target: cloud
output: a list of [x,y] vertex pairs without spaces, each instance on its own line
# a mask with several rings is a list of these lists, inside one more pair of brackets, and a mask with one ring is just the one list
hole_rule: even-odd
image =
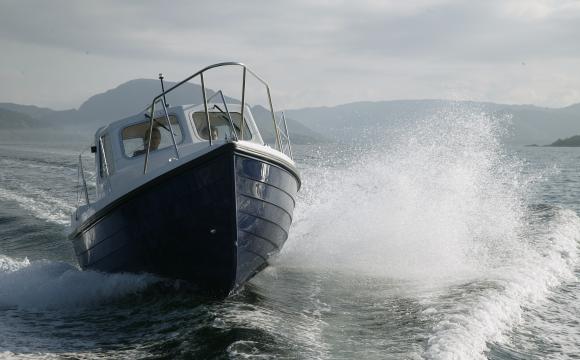
[[[0,101],[25,99],[29,93],[27,102],[35,103],[41,92],[44,105],[50,105],[49,84],[56,82],[54,71],[65,67],[75,75],[67,85],[73,86],[73,78],[84,78],[74,94],[52,95],[57,103],[65,103],[65,97],[92,93],[109,88],[131,77],[147,77],[167,69],[175,76],[186,76],[197,68],[217,61],[240,60],[251,64],[274,83],[284,84],[281,90],[290,106],[334,104],[346,101],[410,97],[440,97],[441,88],[457,84],[472,84],[468,92],[507,102],[526,102],[525,91],[491,85],[517,75],[517,87],[537,85],[530,71],[520,71],[521,63],[534,64],[550,79],[528,99],[547,104],[559,104],[556,93],[575,94],[576,81],[563,83],[564,71],[571,71],[568,77],[579,78],[579,70],[563,66],[580,57],[577,35],[580,31],[580,6],[576,0],[491,0],[483,2],[452,0],[365,0],[361,1],[327,0],[266,1],[261,0],[208,2],[176,1],[54,1],[5,0],[0,15],[0,46],[12,52],[0,58],[0,80],[9,82],[16,91],[0,90]],[[98,74],[87,74],[87,68],[99,70]],[[34,74],[38,82],[31,88],[34,81],[27,74]],[[570,100],[574,95],[557,95]]]

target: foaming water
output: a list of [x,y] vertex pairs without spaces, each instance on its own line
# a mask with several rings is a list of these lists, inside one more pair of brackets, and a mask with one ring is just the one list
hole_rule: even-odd
[[30,261],[27,258],[20,260],[13,259],[9,257],[2,255],[0,255],[0,274],[5,273],[16,271],[22,268],[30,265]]
[[[410,277],[441,276],[478,270],[482,260],[505,253],[511,246],[504,246],[506,242],[517,245],[517,234],[520,227],[526,189],[518,172],[519,162],[506,154],[497,140],[501,132],[500,121],[482,113],[462,108],[451,108],[407,127],[387,139],[383,139],[345,169],[307,168],[304,179],[321,179],[322,183],[306,184],[303,202],[299,202],[292,238],[287,247],[282,262],[299,266],[331,267],[335,270],[355,270],[380,275],[406,278]],[[504,244],[499,252],[494,251],[498,242]]]
[[[525,309],[543,302],[551,290],[565,281],[574,279],[573,269],[577,261],[577,244],[580,239],[580,218],[571,210],[555,210],[549,223],[542,223],[547,228],[535,235],[534,241],[537,247],[529,248],[503,265],[492,269],[487,269],[477,280],[455,289],[455,296],[447,295],[448,299],[454,302],[450,312],[447,302],[440,299],[432,299],[425,302],[436,324],[433,328],[433,333],[428,342],[425,358],[432,359],[450,358],[485,359],[489,343],[506,341],[506,332],[519,323]],[[480,291],[465,291],[472,287],[476,289],[479,285]]]
[[574,211],[554,209],[536,209],[529,204],[532,188],[542,180],[543,174],[523,175],[523,163],[504,148],[499,139],[504,133],[506,119],[494,117],[472,108],[450,106],[425,119],[409,124],[377,142],[345,167],[312,166],[305,169],[304,178],[314,183],[306,182],[296,215],[292,235],[279,261],[280,266],[320,269],[334,273],[359,274],[436,284],[443,292],[430,290],[417,296],[423,309],[422,316],[431,326],[424,350],[414,355],[432,359],[484,359],[491,343],[504,341],[506,332],[519,323],[524,308],[543,301],[552,289],[571,278],[577,259],[577,244],[580,237],[580,220]]
[[31,262],[27,259],[14,259],[0,254],[0,307],[13,307],[29,309],[65,309],[74,306],[86,306],[110,300],[140,291],[160,279],[150,275],[118,274],[106,274],[90,271],[81,271],[67,263],[44,260]]

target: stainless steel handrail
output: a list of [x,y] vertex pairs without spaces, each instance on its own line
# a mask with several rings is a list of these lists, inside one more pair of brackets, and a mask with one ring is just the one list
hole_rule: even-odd
[[283,113],[282,111],[282,118],[285,130],[285,134],[288,147],[289,153],[290,158],[293,158],[291,143],[289,134],[286,120],[284,111]]
[[[88,190],[84,173],[84,170],[82,162],[82,154],[79,154],[79,166],[78,170],[82,179],[84,192],[85,197],[86,205],[89,205],[90,203],[89,197]],[[78,195],[77,197],[77,203],[78,201]]]
[[241,138],[244,139],[245,118],[244,116],[245,106],[245,95],[246,79],[246,75],[247,71],[245,66],[243,69],[242,89],[241,110],[241,122],[242,120],[241,129]]
[[[243,139],[243,131],[245,123],[244,113],[245,103],[246,77],[246,73],[248,72],[261,83],[264,85],[267,91],[269,105],[275,130],[276,142],[276,146],[279,151],[282,152],[279,129],[275,118],[275,114],[272,102],[271,94],[269,86],[265,80],[264,80],[250,69],[244,64],[240,62],[223,62],[208,66],[179,82],[155,97],[149,107],[150,109],[150,126],[149,139],[145,158],[143,174],[146,174],[149,158],[151,134],[153,126],[155,105],[160,99],[164,99],[166,95],[193,79],[199,76],[201,80],[202,92],[208,130],[210,130],[210,120],[208,111],[207,96],[203,74],[209,70],[220,67],[231,66],[238,66],[243,68],[241,115],[242,115],[242,134],[241,138]],[[209,137],[209,145],[212,145],[211,133]],[[177,153],[177,146],[175,143],[175,139],[173,139],[175,148]],[[167,118],[167,113],[165,108],[166,116]]]
[[99,137],[99,141],[100,151],[102,155],[102,159],[99,160],[104,163],[106,175],[106,180],[105,184],[108,185],[108,192],[112,191],[112,188],[110,178],[110,172],[108,162],[106,155],[105,150],[103,139],[103,135]]
[[164,92],[163,94],[162,92],[163,98],[156,97],[152,105],[150,106],[151,110],[149,116],[150,121],[148,141],[147,142],[147,147],[145,157],[144,174],[146,173],[148,162],[149,157],[151,140],[152,139],[153,125],[154,121],[156,121],[155,116],[155,104],[161,100],[164,111],[165,118],[169,126],[169,130],[171,134],[172,141],[174,149],[178,160],[180,156],[176,141],[175,136],[167,110]]
[[169,127],[169,132],[170,130],[172,140],[176,154],[176,155],[179,160],[180,156],[175,137],[175,134],[173,130],[167,109],[165,97],[163,99],[163,106],[165,117]]
[[200,75],[202,90],[203,100],[204,104],[204,108],[206,119],[207,124],[208,134],[209,145],[211,146],[212,144],[211,127],[208,109],[208,104],[206,96],[205,84],[203,75],[203,71]]
[[93,147],[89,147],[80,151],[78,155],[77,176],[77,184],[76,188],[77,194],[77,199],[76,203],[77,209],[75,212],[75,218],[79,219],[78,218],[78,208],[81,202],[81,196],[83,197],[86,205],[91,205],[91,195],[89,192],[89,188],[87,184],[87,180],[91,180],[92,176],[89,178],[85,175],[84,164],[82,157],[86,150]]
[[103,136],[99,137],[99,143],[100,151],[102,155],[102,159],[99,160],[104,164],[104,166],[106,175],[107,175],[108,178],[110,175],[108,164],[105,152],[105,150],[103,142]]
[[153,104],[151,106],[150,117],[149,115],[150,123],[148,137],[147,146],[145,154],[144,173],[145,174],[147,170],[148,160],[149,159],[150,147],[152,137],[153,125],[155,113],[155,105],[157,101],[158,100],[154,100]]

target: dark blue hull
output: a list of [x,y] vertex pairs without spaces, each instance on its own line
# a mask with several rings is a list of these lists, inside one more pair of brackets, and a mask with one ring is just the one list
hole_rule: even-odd
[[187,280],[203,290],[226,294],[240,286],[267,265],[270,256],[280,251],[287,238],[299,185],[299,178],[296,170],[280,163],[275,158],[242,150],[233,143],[224,145],[161,176],[125,195],[97,213],[82,224],[71,236],[79,263],[82,268],[107,272],[146,272],[172,278]]

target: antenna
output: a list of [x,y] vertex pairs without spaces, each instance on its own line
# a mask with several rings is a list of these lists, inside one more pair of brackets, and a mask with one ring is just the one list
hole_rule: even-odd
[[161,83],[162,93],[163,91],[163,97],[164,105],[167,109],[169,106],[169,105],[166,100],[164,85],[164,81],[163,80],[164,78],[162,73],[159,73],[159,79]]

